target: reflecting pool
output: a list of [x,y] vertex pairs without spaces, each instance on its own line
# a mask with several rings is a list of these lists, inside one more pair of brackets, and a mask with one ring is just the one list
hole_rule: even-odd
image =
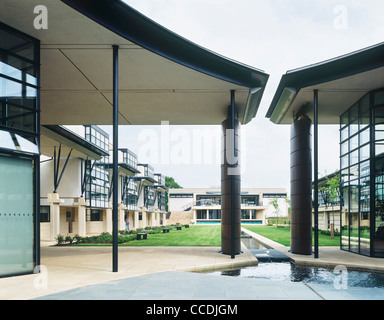
[[321,284],[334,285],[342,280],[347,282],[348,287],[377,288],[384,288],[384,272],[376,271],[368,271],[356,270],[345,268],[340,269],[321,267],[300,266],[295,264],[288,258],[275,250],[266,248],[259,242],[255,239],[242,233],[242,243],[259,259],[259,264],[255,266],[236,269],[211,272],[213,274],[228,276],[261,279],[283,281],[299,282],[311,284]]
[[[310,284],[312,283],[333,285],[340,278],[341,272],[336,270],[322,267],[318,267],[298,266],[291,262],[259,262],[258,266],[246,267],[240,269],[212,272],[214,274],[229,276],[271,280],[282,281],[300,282]],[[384,273],[380,272],[353,270],[347,269],[344,275],[348,282],[348,287],[384,288]]]

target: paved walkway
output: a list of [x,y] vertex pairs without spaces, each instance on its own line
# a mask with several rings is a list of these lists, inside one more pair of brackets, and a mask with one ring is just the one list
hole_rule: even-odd
[[[235,268],[257,264],[257,260],[248,249],[242,246],[243,253],[233,260],[219,252],[220,248],[204,247],[119,247],[119,272],[112,273],[112,247],[42,247],[42,272],[38,274],[0,279],[0,300],[29,299],[57,299],[62,300],[89,299],[166,300],[254,300],[259,299],[278,300],[316,300],[327,299],[356,300],[369,299],[384,300],[384,289],[349,288],[345,290],[338,290],[332,285],[318,285],[284,281],[262,280],[199,273],[195,271],[206,271],[224,268]],[[288,255],[299,264],[341,265],[384,270],[384,260],[368,258],[341,251],[337,248],[320,248],[320,259],[315,259],[311,256],[299,256],[290,254],[287,248],[260,238],[269,245]]]

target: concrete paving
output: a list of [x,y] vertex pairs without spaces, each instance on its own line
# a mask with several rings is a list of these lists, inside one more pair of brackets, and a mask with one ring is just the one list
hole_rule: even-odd
[[[220,253],[220,248],[214,247],[119,247],[119,272],[112,273],[112,247],[42,247],[41,273],[37,274],[0,279],[0,299],[5,300],[35,299],[46,300],[110,300],[268,300],[380,300],[384,300],[384,289],[358,288],[337,289],[332,285],[306,284],[299,282],[278,281],[224,276],[215,274],[197,273],[203,271],[211,271],[219,269],[234,269],[245,266],[252,266],[258,263],[257,259],[246,247],[242,246],[243,253],[234,259]],[[289,248],[268,241],[264,238],[260,238],[266,245],[287,255],[298,264],[330,266],[337,265],[356,268],[384,270],[384,260],[369,258],[342,251],[338,248],[320,247],[320,259],[315,259],[311,256],[290,255]]]

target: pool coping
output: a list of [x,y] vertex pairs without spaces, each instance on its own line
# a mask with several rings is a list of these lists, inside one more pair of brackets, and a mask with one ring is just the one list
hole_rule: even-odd
[[278,243],[256,233],[242,227],[242,231],[256,240],[269,249],[274,249],[288,256],[294,264],[300,265],[331,268],[341,265],[351,269],[375,271],[384,271],[384,259],[364,256],[341,250],[340,247],[319,247],[319,258],[314,258],[314,255],[302,255],[290,253],[290,247]]

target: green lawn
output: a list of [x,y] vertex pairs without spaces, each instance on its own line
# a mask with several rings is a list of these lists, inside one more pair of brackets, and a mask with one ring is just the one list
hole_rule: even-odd
[[120,244],[120,246],[214,246],[221,247],[221,226],[193,226],[193,225],[188,228],[182,227],[182,230],[171,229],[169,233],[149,234],[147,240],[135,240],[128,242],[124,244]]
[[[171,228],[170,233],[164,233],[148,234],[148,238],[145,240],[134,240],[124,243],[119,244],[119,246],[210,246],[221,247],[221,225],[207,226],[200,226],[192,225],[188,228],[182,227],[182,230],[176,230],[176,228]],[[274,226],[262,226],[242,225],[242,227],[261,235],[286,246],[290,246],[290,228],[286,227],[282,228],[277,228]],[[332,241],[328,235],[319,234],[319,246],[340,246],[340,237],[336,236]],[[96,246],[94,245],[110,246],[112,243],[104,244],[87,243],[89,244],[78,244],[82,246]]]
[[[243,225],[243,227],[251,231],[261,235],[274,241],[286,246],[290,246],[290,228],[286,227],[282,228],[277,228],[274,226],[255,226]],[[319,233],[319,246],[340,246],[340,237],[336,235],[332,241],[328,235],[324,235]],[[312,243],[314,243],[314,234],[312,237]]]

